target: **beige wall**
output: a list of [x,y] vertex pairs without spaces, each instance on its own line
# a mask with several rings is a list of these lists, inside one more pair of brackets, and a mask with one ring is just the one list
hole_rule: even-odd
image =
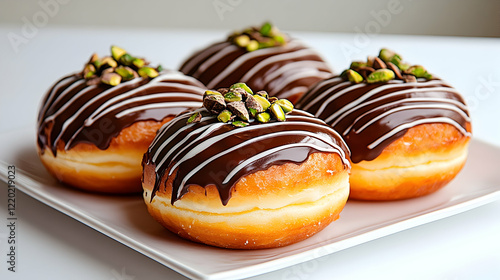
[[284,30],[343,32],[368,32],[402,34],[472,36],[500,37],[500,0],[353,0],[338,1],[316,0],[307,1],[291,0],[202,0],[170,1],[148,0],[144,1],[120,0],[39,0],[35,1],[15,0],[0,0],[0,24],[9,24],[22,25],[28,22],[56,26],[64,25],[75,26],[96,26],[138,28],[195,28],[231,30],[259,23],[266,20],[271,20]]

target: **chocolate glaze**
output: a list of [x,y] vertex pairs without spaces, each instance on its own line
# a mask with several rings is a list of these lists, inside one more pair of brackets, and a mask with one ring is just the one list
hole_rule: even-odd
[[231,196],[231,190],[240,178],[260,170],[265,170],[274,165],[280,165],[290,162],[299,164],[305,161],[310,154],[317,152],[337,153],[342,158],[345,168],[349,168],[348,153],[347,147],[339,135],[322,121],[303,111],[295,110],[288,115],[286,122],[272,122],[264,124],[252,121],[248,127],[238,128],[231,125],[219,122],[215,116],[211,116],[205,109],[197,109],[203,117],[200,123],[185,124],[192,112],[186,113],[178,116],[162,127],[143,159],[143,165],[150,164],[155,165],[156,179],[151,200],[160,188],[163,176],[175,176],[171,200],[172,204],[188,192],[189,185],[198,185],[204,187],[214,184],[217,188],[223,205],[227,204]]
[[226,41],[217,43],[197,52],[185,61],[179,70],[198,79],[210,89],[215,89],[238,82],[246,82],[250,88],[258,88],[266,91],[272,96],[289,99],[293,102],[297,100],[299,96],[306,92],[308,88],[317,82],[333,75],[330,68],[316,52],[295,40],[291,40],[287,45],[279,47],[271,47],[249,52]]
[[58,144],[63,143],[66,150],[70,149],[79,143],[90,143],[103,150],[108,148],[112,139],[118,135],[120,131],[138,121],[151,120],[160,121],[169,116],[176,115],[185,110],[200,107],[205,88],[199,81],[175,71],[164,71],[155,79],[137,78],[120,84],[114,87],[104,84],[88,85],[80,74],[74,74],[63,78],[54,84],[45,97],[38,118],[38,144],[43,152],[48,147],[56,156]]
[[402,81],[394,80],[384,83],[368,84],[364,83],[356,84],[343,80],[339,77],[334,77],[317,84],[299,100],[296,107],[307,111],[324,120],[342,135],[351,150],[351,159],[354,164],[364,160],[372,160],[379,156],[387,146],[404,135],[409,128],[425,123],[447,123],[453,125],[465,135],[470,136],[470,132],[466,128],[467,123],[470,123],[470,117],[463,98],[457,91],[443,81],[437,79],[431,80],[420,79],[416,82],[406,83]]

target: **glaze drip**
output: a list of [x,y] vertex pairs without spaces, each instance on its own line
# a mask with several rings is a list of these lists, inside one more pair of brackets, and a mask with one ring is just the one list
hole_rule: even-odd
[[223,205],[227,204],[231,196],[231,190],[241,177],[266,169],[274,165],[280,165],[290,162],[299,164],[307,160],[310,154],[317,152],[336,153],[341,157],[346,168],[349,168],[348,149],[339,135],[322,121],[303,111],[295,110],[287,116],[286,122],[273,122],[261,124],[254,121],[245,127],[237,127],[220,122],[203,108],[195,110],[202,114],[201,122],[186,124],[187,120],[194,112],[189,112],[178,116],[162,127],[144,157],[143,164],[153,164],[157,175],[152,197],[162,187],[161,182],[164,176],[174,176],[171,201],[172,205],[187,192],[190,185],[198,185],[204,187],[214,184],[217,188]]
[[471,135],[465,126],[471,121],[463,98],[456,90],[438,78],[433,80],[419,79],[415,82],[404,82],[400,80],[392,80],[388,82],[371,84],[363,83],[355,84],[336,77],[317,83],[297,104],[296,107],[307,111],[324,120],[342,135],[352,152],[351,159],[353,163],[375,159],[391,143],[403,136],[408,129],[421,124],[432,123],[446,123],[454,126],[463,134],[467,136]]
[[38,119],[38,144],[42,151],[48,147],[56,156],[58,146],[62,144],[67,151],[79,143],[90,143],[103,150],[108,148],[112,139],[118,135],[121,130],[139,121],[151,120],[160,121],[169,116],[174,116],[188,109],[196,108],[201,106],[204,87],[200,82],[179,72],[171,71],[165,71],[155,78],[137,78],[112,86],[102,84],[88,85],[81,74],[75,74],[62,78],[48,91],[40,109]]
[[333,75],[329,67],[315,51],[305,46],[297,40],[292,40],[284,46],[260,49],[250,52],[236,46],[227,41],[216,43],[194,54],[181,66],[180,71],[198,79],[210,89],[215,89],[238,82],[245,82],[252,88],[257,88],[267,91],[270,95],[280,98],[286,98],[293,102],[296,101],[296,97],[306,92],[308,88],[317,82]]

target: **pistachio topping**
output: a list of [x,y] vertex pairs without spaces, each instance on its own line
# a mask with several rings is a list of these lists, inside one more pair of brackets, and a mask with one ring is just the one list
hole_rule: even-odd
[[226,103],[223,96],[222,95],[212,94],[205,94],[203,100],[203,105],[206,109],[215,114],[218,114],[226,108]]
[[253,95],[254,99],[260,104],[263,109],[263,111],[267,110],[271,105],[271,104],[267,98],[260,95]]
[[292,103],[289,100],[285,99],[282,99],[275,101],[274,104],[278,104],[281,107],[285,114],[287,114],[293,111],[294,107]]
[[340,77],[345,80],[354,83],[359,83],[363,82],[368,83],[383,83],[392,80],[400,80],[404,82],[416,82],[419,77],[428,80],[433,79],[433,75],[428,72],[422,65],[413,65],[403,62],[401,55],[391,50],[383,48],[380,51],[378,56],[368,56],[366,62],[362,61],[353,61],[350,65],[349,69],[343,71]]
[[370,74],[366,79],[367,83],[373,83],[386,82],[395,78],[395,74],[392,70],[388,69],[378,69]]
[[162,70],[160,65],[156,68],[149,66],[149,62],[142,58],[135,57],[128,53],[124,49],[117,46],[111,46],[111,56],[105,56],[101,58],[96,54],[92,54],[89,60],[82,71],[81,74],[86,81],[87,85],[95,85],[104,84],[112,86],[116,86],[122,82],[128,81],[138,77],[149,78],[157,77]]
[[269,98],[269,96],[267,92],[265,91],[260,91],[256,92],[256,96],[257,95],[261,96],[267,99]]
[[231,112],[232,111],[227,110],[223,110],[217,117],[219,121],[226,123],[228,122],[235,117]]
[[271,120],[271,116],[270,114],[266,112],[261,112],[263,113],[260,113],[256,115],[256,119],[258,122],[265,123],[269,122]]
[[426,69],[423,66],[419,65],[415,65],[408,68],[408,69],[404,71],[405,74],[409,74],[414,76],[417,78],[419,78],[432,79],[432,75],[428,73]]
[[111,46],[111,53],[114,60],[118,61],[120,58],[122,56],[127,53],[125,50],[119,47],[115,46]]
[[88,79],[94,77],[95,77],[96,69],[94,65],[92,64],[87,64],[84,68],[83,72],[84,78]]
[[266,21],[262,26],[258,27],[254,27],[248,28],[240,32],[236,32],[228,37],[228,41],[239,47],[243,48],[249,52],[254,51],[260,49],[285,45],[288,40],[287,36],[270,23]]
[[101,82],[112,86],[116,86],[117,85],[121,82],[122,78],[121,76],[115,73],[108,73],[110,72],[103,74],[101,78]]
[[347,69],[340,75],[343,76],[344,76],[346,80],[349,80],[350,82],[357,83],[361,83],[363,80],[364,79],[362,75],[355,71],[351,69]]
[[202,117],[201,113],[197,112],[195,113],[188,118],[187,123],[187,124],[199,122],[201,121]]
[[129,67],[127,66],[118,66],[114,71],[121,76],[124,81],[126,81],[130,80],[139,76],[138,73]]
[[[294,107],[292,103],[286,99],[279,99],[275,97],[271,97],[264,91],[259,91],[254,94],[252,90],[244,83],[237,83],[227,88],[221,88],[217,90],[206,90],[203,97],[203,106],[212,114],[217,116],[217,120],[221,122],[231,124],[235,127],[244,127],[253,123],[267,123],[273,121],[286,121],[286,115],[293,111]],[[188,119],[187,123],[199,122],[201,119],[201,114],[197,111]]]
[[241,101],[242,99],[242,94],[234,91],[229,91],[224,95],[224,99],[226,103]]
[[285,113],[281,107],[277,103],[273,103],[270,107],[270,110],[271,112],[278,121],[284,121],[286,118]]

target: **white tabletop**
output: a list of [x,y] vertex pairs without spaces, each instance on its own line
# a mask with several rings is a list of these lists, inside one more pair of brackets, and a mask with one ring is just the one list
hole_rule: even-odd
[[[500,200],[463,213],[388,236],[314,260],[252,278],[257,279],[435,279],[500,279]],[[227,32],[210,32],[175,30],[68,29],[46,27],[26,36],[20,26],[0,26],[0,127],[0,133],[34,125],[40,100],[48,87],[60,77],[70,72],[79,71],[92,52],[107,54],[112,43],[121,46],[134,54],[145,56],[154,63],[160,63],[166,68],[176,69],[191,52],[225,36]],[[17,273],[7,271],[7,193],[4,188],[0,193],[0,279],[186,279],[183,276],[22,193],[17,191]],[[430,72],[436,73],[465,95],[471,109],[475,137],[500,145],[500,39],[372,35],[360,34],[305,33],[291,32],[294,36],[300,38],[318,50],[337,72],[348,66],[349,61],[376,54],[381,47],[389,47],[401,53],[406,61],[425,65]]]

